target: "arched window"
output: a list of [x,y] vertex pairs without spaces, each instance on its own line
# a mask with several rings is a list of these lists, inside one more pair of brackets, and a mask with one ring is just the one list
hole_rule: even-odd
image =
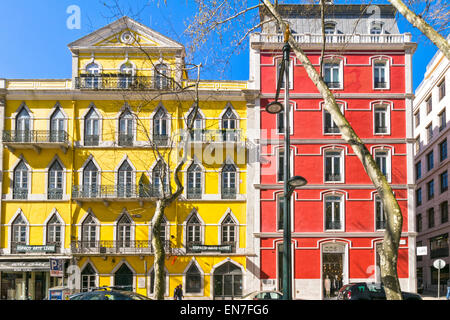
[[99,183],[99,175],[98,168],[97,168],[92,160],[91,159],[85,167],[83,173],[83,197],[87,197],[88,198],[93,197],[93,198],[97,197],[98,193]]
[[235,114],[229,106],[222,117],[223,142],[224,141],[229,141],[233,142],[237,141],[238,136],[237,127],[237,118]]
[[12,241],[15,245],[20,244],[26,244],[28,235],[28,226],[26,221],[22,215],[21,213],[13,222],[12,225]]
[[325,230],[343,230],[344,221],[343,210],[343,197],[339,195],[329,195],[325,197]]
[[90,263],[88,263],[85,267],[81,273],[81,292],[87,292],[96,287],[96,273],[95,271]]
[[[197,109],[196,115],[194,109],[189,115],[187,119],[187,125],[192,125],[191,140],[194,141],[202,141],[203,139],[203,118],[199,110]],[[194,117],[194,113],[195,115],[195,119],[193,119]]]
[[133,78],[134,70],[133,65],[129,62],[122,64],[120,68],[119,83],[119,88],[124,89],[130,88],[133,83]]
[[186,293],[200,293],[202,288],[201,274],[197,266],[193,263],[192,263],[186,273]]
[[390,130],[390,116],[389,112],[388,105],[384,104],[379,104],[374,106],[374,133],[377,134],[389,134]]
[[133,292],[133,280],[134,276],[132,270],[128,267],[126,263],[123,263],[117,271],[115,272],[114,277],[114,285],[122,290],[129,291]]
[[93,62],[86,66],[86,73],[85,88],[91,88],[95,89],[99,88],[100,84],[100,74],[101,70],[99,65]]
[[28,197],[28,190],[29,186],[28,175],[28,168],[23,160],[21,160],[14,170],[13,187],[13,199],[27,199]]
[[55,213],[48,222],[47,225],[46,240],[46,244],[48,245],[52,244],[57,246],[59,248],[60,247],[62,238],[61,233],[62,230],[61,223]]
[[48,170],[48,199],[62,199],[63,195],[63,183],[64,173],[63,168],[59,162],[55,160]]
[[342,79],[341,61],[337,60],[327,60],[324,62],[323,69],[323,77],[325,82],[330,89],[342,89],[343,86]]
[[236,227],[237,227],[236,223],[232,217],[229,213],[222,222],[221,227],[221,243],[226,245],[227,244],[231,245],[233,247],[232,248],[233,253],[236,245],[237,238],[236,240]]
[[96,111],[92,107],[84,119],[84,145],[87,146],[98,146],[99,144],[99,122],[100,118]]
[[118,197],[130,197],[132,196],[133,188],[133,169],[129,163],[128,161],[124,161],[118,170],[118,180],[117,187]]
[[168,192],[169,190],[169,183],[168,185],[169,178],[168,176],[169,174],[167,166],[162,162],[164,161],[159,160],[155,167],[153,168],[152,173],[153,191],[154,189],[155,194],[160,194],[161,190],[161,183],[164,192]]
[[169,118],[167,113],[164,108],[160,107],[153,117],[153,139],[154,143],[158,146],[166,146],[168,142],[169,139],[168,134],[169,129],[168,126],[168,122]]
[[134,137],[134,121],[133,116],[129,110],[125,110],[121,115],[119,119],[119,138],[118,136],[119,142],[119,146],[131,146],[133,145]]
[[117,223],[117,247],[120,248],[127,248],[131,247],[131,230],[132,224],[130,219],[128,215],[124,214],[123,214]]
[[169,76],[168,69],[167,65],[163,64],[159,64],[155,66],[154,77],[154,88],[159,90],[168,89],[170,81],[168,80],[171,80],[167,77]]
[[23,107],[16,117],[16,141],[19,142],[30,142],[31,138],[30,126],[31,120],[30,114],[28,112],[25,107]]
[[53,142],[62,142],[66,141],[65,128],[65,119],[64,115],[58,106],[55,111],[53,113],[50,120],[50,141]]
[[221,189],[222,199],[235,199],[236,197],[237,190],[236,189],[236,176],[237,178],[236,167],[232,164],[227,164],[223,167],[222,172],[222,187]]
[[242,296],[243,290],[243,281],[242,272],[240,268],[231,262],[227,262],[219,267],[214,271],[213,279],[214,285],[214,298],[230,299],[230,298]]
[[186,226],[187,230],[186,229],[187,237],[187,243],[186,247],[191,251],[193,245],[198,245],[202,244],[202,230],[201,232],[202,227],[201,223],[197,215],[197,213],[194,213],[189,219]]
[[200,166],[196,163],[192,163],[188,169],[187,172],[187,198],[190,199],[201,199],[202,195],[202,189],[201,180],[202,171]]
[[89,214],[89,216],[84,220],[82,224],[81,237],[82,240],[81,247],[88,248],[96,248],[98,247],[97,242],[97,224],[95,220],[92,215],[93,214]]
[[325,177],[324,182],[344,182],[343,166],[344,162],[343,150],[337,149],[331,149],[325,151],[324,159],[325,163],[324,174]]

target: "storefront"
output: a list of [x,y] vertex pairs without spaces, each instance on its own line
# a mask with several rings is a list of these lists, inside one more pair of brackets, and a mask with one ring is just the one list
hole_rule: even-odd
[[62,285],[62,278],[50,277],[50,264],[48,259],[44,260],[0,261],[0,300],[41,300],[45,299],[49,288]]

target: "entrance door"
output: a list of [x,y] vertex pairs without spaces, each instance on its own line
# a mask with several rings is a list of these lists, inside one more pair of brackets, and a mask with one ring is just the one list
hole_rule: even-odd
[[214,284],[214,299],[231,299],[242,296],[242,274],[241,269],[237,266],[230,262],[226,262],[226,263],[215,270],[213,278]]
[[[338,293],[343,284],[344,272],[344,258],[345,246],[340,244],[333,243],[324,245],[322,249],[322,271],[323,293],[323,298],[328,296],[333,297],[337,296]],[[329,288],[329,294],[328,292],[327,288]]]
[[114,276],[114,286],[116,286],[121,290],[133,291],[133,273],[128,267],[125,263],[116,271],[116,272]]

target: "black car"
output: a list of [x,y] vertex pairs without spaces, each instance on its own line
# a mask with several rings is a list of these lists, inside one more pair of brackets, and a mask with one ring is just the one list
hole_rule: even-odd
[[107,290],[101,289],[99,290],[95,290],[93,291],[74,294],[69,296],[67,300],[152,300],[145,296],[138,294],[134,292],[119,290]]
[[[343,286],[339,291],[337,298],[337,300],[386,300],[386,296],[383,284],[377,283],[367,283],[361,282],[359,283],[351,283]],[[422,300],[421,296],[414,293],[402,292],[402,300]]]

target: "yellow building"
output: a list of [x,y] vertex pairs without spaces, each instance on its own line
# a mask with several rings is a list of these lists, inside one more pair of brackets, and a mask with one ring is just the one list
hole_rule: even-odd
[[[163,184],[174,187],[173,172],[181,153],[179,144],[197,94],[200,98],[199,111],[194,123],[195,131],[190,138],[187,162],[182,170],[184,194],[166,209],[162,233],[166,246],[166,297],[171,297],[175,286],[183,284],[185,299],[204,299],[236,297],[246,293],[254,276],[247,268],[248,257],[254,252],[249,235],[246,207],[248,148],[246,133],[249,106],[253,106],[257,95],[244,81],[199,81],[197,93],[194,80],[188,80],[184,67],[185,50],[182,45],[129,18],[125,17],[70,44],[69,48],[72,54],[72,78],[64,80],[0,80],[0,108],[2,139],[2,185],[0,243],[0,299],[43,299],[49,287],[61,284],[60,280],[49,276],[49,258],[62,259],[70,271],[69,282],[74,289],[83,291],[100,286],[121,286],[151,297],[153,293],[153,254],[150,231],[158,185]],[[169,182],[159,179],[158,170],[169,170]],[[165,161],[156,161],[155,145]]]

